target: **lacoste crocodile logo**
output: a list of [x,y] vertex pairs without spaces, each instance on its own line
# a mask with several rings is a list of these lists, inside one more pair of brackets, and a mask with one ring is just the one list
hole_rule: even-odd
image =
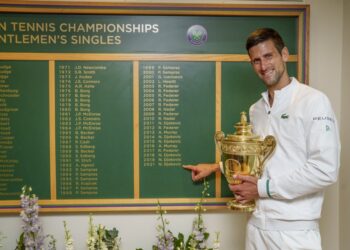
[[284,119],[288,119],[289,117],[290,116],[285,113],[281,115],[281,118]]

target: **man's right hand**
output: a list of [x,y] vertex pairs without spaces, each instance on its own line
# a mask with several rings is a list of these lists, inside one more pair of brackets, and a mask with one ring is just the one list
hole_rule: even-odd
[[197,181],[202,179],[208,176],[214,172],[219,170],[220,168],[219,164],[217,163],[200,163],[202,164],[192,165],[183,165],[184,168],[192,171],[192,179],[193,181]]

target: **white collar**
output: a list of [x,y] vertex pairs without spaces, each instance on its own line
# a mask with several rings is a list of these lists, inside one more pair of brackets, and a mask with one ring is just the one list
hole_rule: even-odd
[[[293,91],[299,82],[298,82],[296,78],[292,77],[290,77],[291,82],[280,90],[275,90],[274,93],[274,103],[282,98],[286,96],[290,96]],[[267,90],[261,94],[264,100],[268,105],[269,103],[269,95]]]

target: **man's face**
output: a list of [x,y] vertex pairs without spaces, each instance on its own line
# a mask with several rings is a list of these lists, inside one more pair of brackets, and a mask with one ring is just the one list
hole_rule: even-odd
[[248,52],[250,57],[252,66],[254,70],[257,74],[263,81],[268,88],[278,88],[278,84],[282,85],[283,83],[281,81],[282,77],[288,77],[286,69],[286,63],[288,59],[289,52],[285,46],[280,54],[276,48],[272,40],[268,40],[258,44],[250,48]]

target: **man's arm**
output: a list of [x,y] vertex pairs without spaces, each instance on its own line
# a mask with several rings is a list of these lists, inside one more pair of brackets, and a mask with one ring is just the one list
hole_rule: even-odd
[[281,175],[276,178],[266,179],[260,179],[258,183],[259,197],[271,197],[277,199],[293,199],[317,192],[334,183],[337,179],[339,168],[340,144],[337,124],[335,116],[327,97],[323,96],[319,96],[311,101],[309,111],[305,115],[306,118],[304,123],[305,133],[305,138],[307,150],[307,159],[304,165],[297,167],[293,170]]
[[192,179],[193,181],[197,181],[202,179],[208,176],[214,172],[219,171],[220,171],[220,164],[218,163],[200,163],[202,164],[192,165],[184,165],[183,167],[186,169],[191,170],[192,174]]

